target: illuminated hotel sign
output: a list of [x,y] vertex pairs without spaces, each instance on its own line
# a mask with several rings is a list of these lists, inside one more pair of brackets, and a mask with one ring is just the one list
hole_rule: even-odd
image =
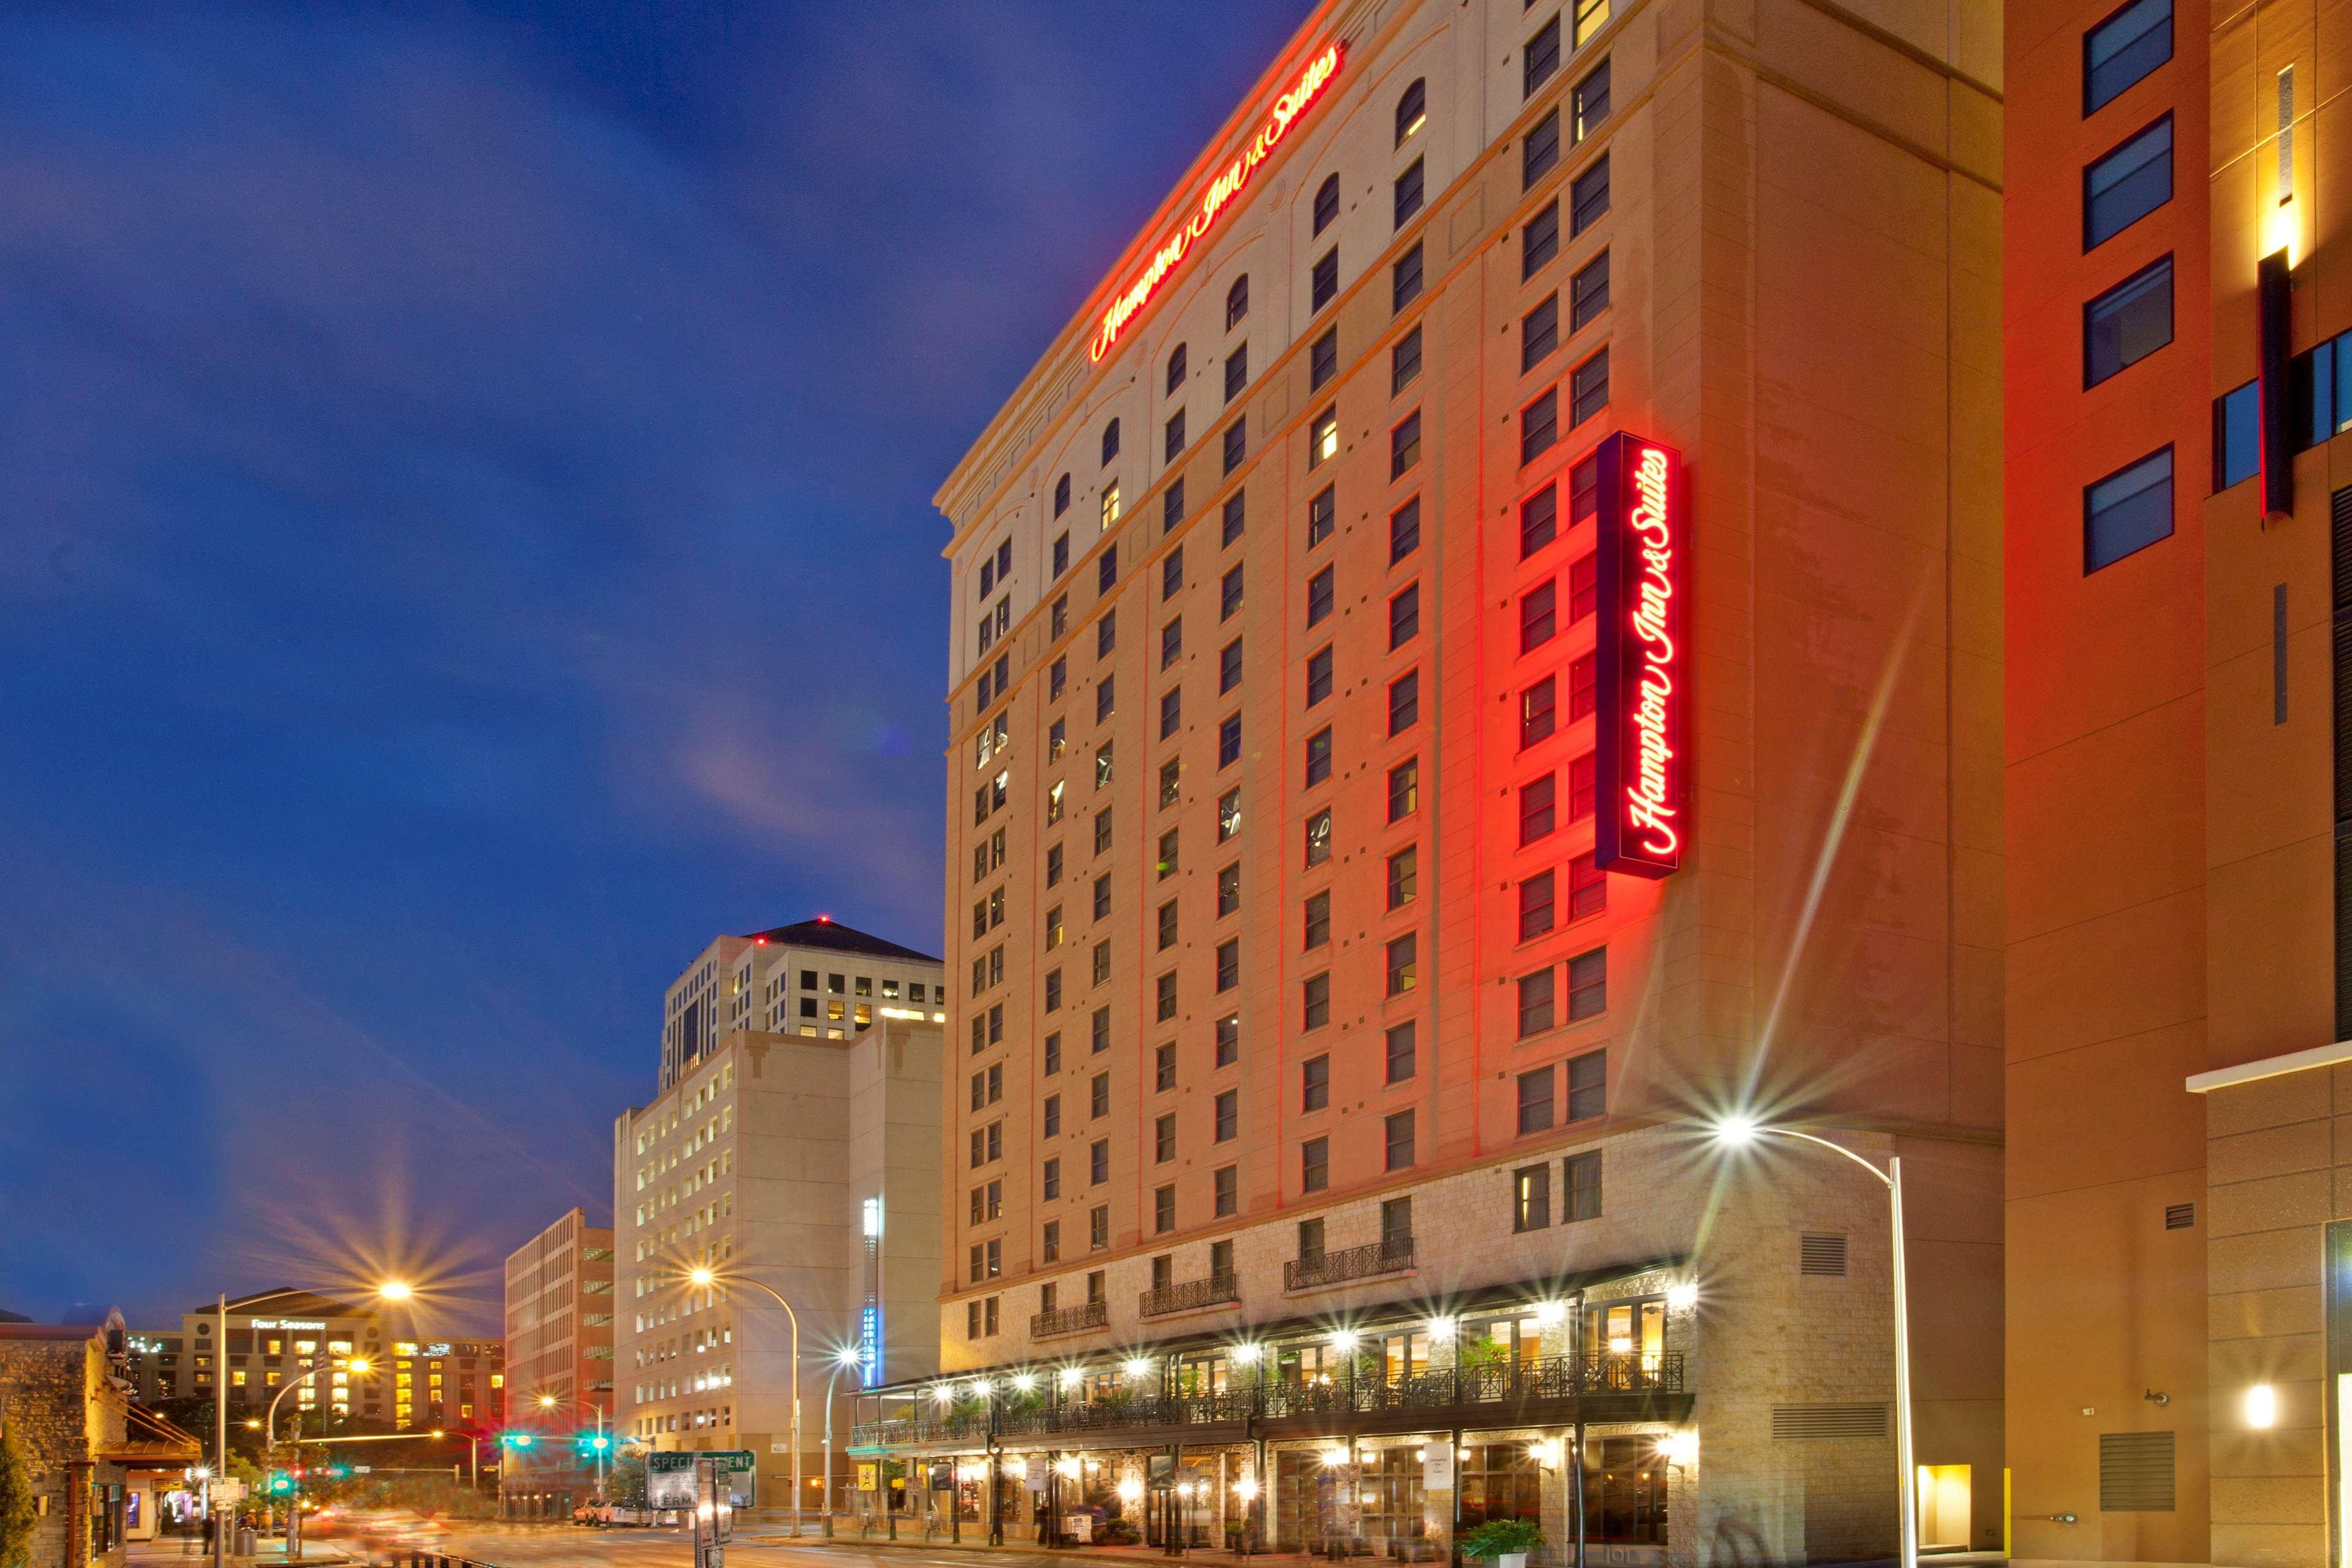
[[1184,220],[1158,247],[1105,310],[1089,349],[1089,362],[1100,362],[1117,342],[1130,320],[1140,311],[1188,255],[1193,245],[1205,236],[1301,115],[1318,101],[1339,70],[1343,58],[1342,45],[1335,41],[1308,62],[1286,91],[1276,98],[1255,135],[1210,182]]
[[314,1330],[322,1331],[328,1326],[324,1321],[286,1319],[282,1320],[256,1318],[250,1321],[250,1327],[258,1330],[275,1329],[290,1330]]
[[1676,451],[1622,431],[1608,437],[1599,450],[1597,729],[1595,862],[1603,870],[1659,879],[1677,869],[1688,827],[1686,804],[1687,695],[1687,504]]

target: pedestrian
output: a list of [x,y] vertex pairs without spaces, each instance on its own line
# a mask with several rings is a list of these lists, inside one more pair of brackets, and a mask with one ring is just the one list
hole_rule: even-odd
[[215,1542],[218,1523],[216,1510],[208,1509],[204,1515],[203,1539],[208,1552]]

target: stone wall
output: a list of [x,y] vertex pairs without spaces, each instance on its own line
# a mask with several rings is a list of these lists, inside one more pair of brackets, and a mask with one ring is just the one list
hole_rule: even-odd
[[84,1568],[87,1564],[121,1565],[126,1558],[121,1546],[99,1554],[92,1552],[92,1489],[121,1488],[126,1478],[121,1466],[93,1462],[93,1454],[121,1444],[124,1433],[121,1409],[106,1395],[106,1365],[102,1342],[97,1338],[68,1338],[48,1331],[38,1337],[0,1336],[0,1419],[24,1447],[39,1514],[28,1568]]

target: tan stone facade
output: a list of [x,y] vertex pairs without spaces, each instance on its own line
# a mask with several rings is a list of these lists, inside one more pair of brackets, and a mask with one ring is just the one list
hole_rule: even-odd
[[120,1568],[125,1561],[127,1468],[109,1457],[127,1442],[124,1400],[110,1385],[105,1335],[95,1329],[0,1323],[0,1419],[26,1451],[38,1515],[27,1568]]
[[[600,1468],[593,1453],[583,1455],[572,1439],[576,1432],[597,1431],[614,1442],[614,1238],[612,1230],[587,1226],[584,1212],[575,1206],[508,1258],[504,1265],[505,1430],[536,1432],[545,1438],[527,1450],[507,1449],[501,1457],[499,1488],[503,1511],[564,1516],[593,1495]],[[603,1455],[607,1468],[615,1449],[607,1447]]]

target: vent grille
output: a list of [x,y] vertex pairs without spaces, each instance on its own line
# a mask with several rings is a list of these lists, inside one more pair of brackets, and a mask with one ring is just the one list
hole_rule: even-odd
[[2100,1506],[2103,1512],[2171,1512],[2175,1510],[2175,1434],[2164,1432],[2101,1435],[2100,1441]]
[[2167,1205],[2164,1214],[2164,1226],[2167,1230],[2180,1230],[2193,1228],[2195,1222],[2195,1204],[2189,1203]]
[[1775,1441],[1816,1441],[1862,1439],[1884,1440],[1887,1432],[1887,1407],[1881,1404],[1775,1405],[1772,1409],[1772,1436]]
[[1800,1271],[1802,1276],[1842,1278],[1847,1274],[1848,1239],[1844,1234],[1804,1233],[1800,1237]]

